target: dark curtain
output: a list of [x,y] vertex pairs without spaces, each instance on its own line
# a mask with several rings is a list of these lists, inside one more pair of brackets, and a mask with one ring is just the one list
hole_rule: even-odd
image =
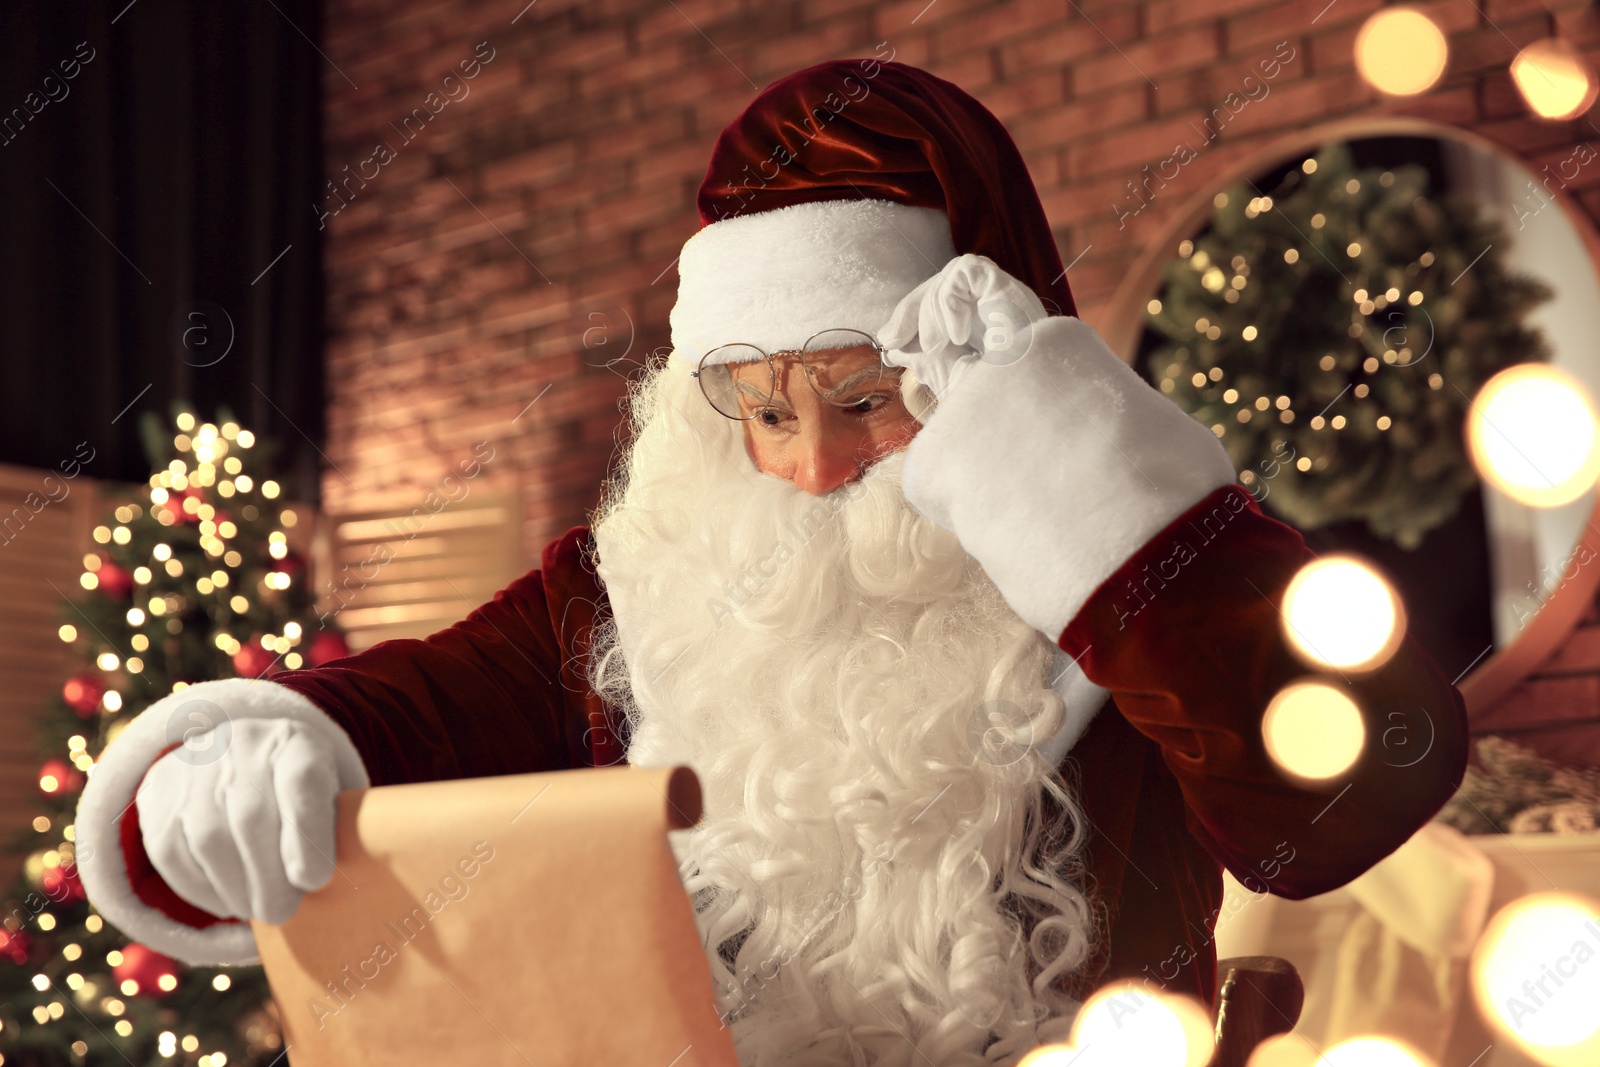
[[96,454],[86,473],[103,478],[142,480],[150,474],[137,432],[141,413],[170,416],[179,402],[206,420],[228,411],[276,451],[270,470],[292,498],[315,500],[323,430],[320,238],[314,210],[320,182],[320,82],[337,75],[318,51],[320,23],[315,0],[242,0],[225,3],[112,0],[108,3],[12,3],[0,5],[0,462],[57,469],[86,443]]

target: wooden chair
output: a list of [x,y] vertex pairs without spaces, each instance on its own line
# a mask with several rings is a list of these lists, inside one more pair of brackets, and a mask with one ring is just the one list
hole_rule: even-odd
[[1267,1038],[1290,1031],[1299,1019],[1304,1000],[1304,990],[1300,976],[1290,961],[1270,956],[1250,956],[1225,959],[1218,962],[1218,999],[1216,1017],[1217,1048],[1209,1067],[1245,1067],[1253,1050]]

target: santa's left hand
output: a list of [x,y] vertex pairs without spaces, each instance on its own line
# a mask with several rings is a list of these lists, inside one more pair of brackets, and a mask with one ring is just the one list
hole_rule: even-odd
[[1152,537],[1208,493],[1235,480],[1235,468],[1215,434],[1150,385],[1109,349],[1091,326],[1076,317],[1047,316],[1035,293],[984,256],[958,256],[903,299],[879,335],[889,363],[907,366],[940,400],[908,446],[902,481],[906,497],[920,513],[952,532],[983,567],[1019,616],[1056,640],[1097,587]]

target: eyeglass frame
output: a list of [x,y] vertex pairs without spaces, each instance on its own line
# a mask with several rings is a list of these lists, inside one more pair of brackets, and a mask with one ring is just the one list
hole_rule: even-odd
[[[798,356],[803,370],[807,368],[805,346],[820,335],[836,332],[852,332],[865,337],[877,353],[880,375],[878,381],[882,382],[885,371],[905,369],[885,363],[884,357],[888,349],[872,334],[852,327],[839,327],[820,330],[812,334],[799,349],[781,350],[770,353],[756,345],[746,342],[729,342],[718,346],[705,353],[689,376],[696,379],[709,406],[720,415],[734,421],[749,421],[759,416],[759,411],[743,417],[730,415],[721,410],[706,391],[704,372],[709,359],[718,351],[736,346],[749,348],[761,353],[772,375],[773,391],[768,397],[768,402],[775,396],[778,377],[774,359],[780,356]],[[816,395],[825,402],[835,407],[846,408],[861,401],[855,400],[842,404],[830,399],[819,390],[811,375],[805,374],[805,379]],[[820,352],[839,351],[835,348],[817,350]],[[725,363],[718,363],[711,366],[725,366]]]

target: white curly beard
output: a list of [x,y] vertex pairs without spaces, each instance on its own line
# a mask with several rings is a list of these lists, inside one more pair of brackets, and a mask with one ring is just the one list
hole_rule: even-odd
[[861,479],[820,498],[758,471],[745,453],[740,426],[710,410],[676,354],[634,388],[635,442],[594,523],[599,568],[614,615],[597,633],[590,683],[631,722],[628,762],[642,766],[690,765],[702,783],[705,813],[699,825],[671,836],[716,984],[717,1001],[746,1066],[1011,1064],[1043,1040],[1061,1040],[1079,1004],[1057,982],[1086,958],[1094,933],[1090,906],[1079,886],[1083,820],[1056,768],[1031,748],[1062,726],[1063,702],[1046,686],[1054,645],[1019,619],[951,534],[919,516],[900,492],[903,451],[876,462]]

